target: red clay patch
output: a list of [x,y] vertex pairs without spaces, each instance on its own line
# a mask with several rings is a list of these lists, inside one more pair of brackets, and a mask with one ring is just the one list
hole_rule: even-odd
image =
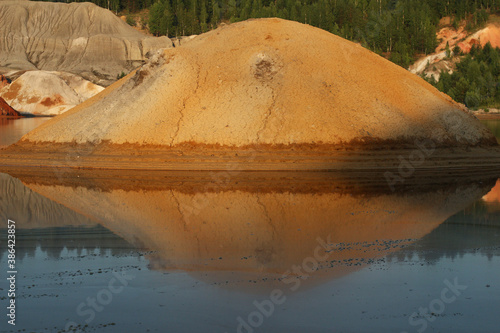
[[60,105],[63,104],[63,99],[61,95],[57,94],[52,98],[48,97],[47,97],[43,99],[40,103],[45,106],[47,107],[51,107],[56,105]]
[[0,97],[0,116],[5,117],[21,117],[21,115],[6,103],[4,99]]
[[5,92],[2,97],[5,99],[12,100],[16,98],[21,88],[21,86],[19,83],[15,82],[11,84]]

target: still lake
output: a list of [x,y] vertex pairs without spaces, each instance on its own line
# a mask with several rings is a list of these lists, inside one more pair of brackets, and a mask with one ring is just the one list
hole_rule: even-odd
[[[498,332],[498,310],[500,303],[500,182],[492,178],[464,180],[446,184],[407,187],[394,192],[385,184],[370,184],[363,177],[328,175],[321,181],[297,174],[221,173],[142,173],[113,176],[76,171],[69,173],[55,170],[52,177],[0,174],[0,284],[1,332],[168,332]],[[7,224],[9,219],[15,221],[16,326],[8,324],[9,303]],[[46,118],[29,118],[0,123],[0,146],[11,144]],[[499,136],[500,120],[487,120],[485,124]]]
[[49,117],[31,117],[27,118],[22,118],[18,119],[8,118],[0,118],[0,148],[7,146],[16,142],[25,134],[31,130],[37,127],[45,122],[51,118]]

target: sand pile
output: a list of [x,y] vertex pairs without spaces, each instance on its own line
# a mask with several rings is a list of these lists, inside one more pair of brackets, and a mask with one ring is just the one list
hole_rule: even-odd
[[154,37],[143,34],[134,29],[107,10],[90,3],[60,3],[25,1],[0,1],[0,69],[6,72],[13,69],[63,71],[79,74],[93,82],[105,85],[115,81],[118,74],[122,72],[127,73],[143,63],[149,53],[165,47],[172,47],[172,42],[166,37]]
[[258,19],[225,26],[197,37],[181,47],[159,51],[146,65],[69,112],[46,123],[24,137],[18,148],[34,143],[58,151],[65,145],[75,143],[94,147],[88,155],[95,154],[98,147],[116,145],[108,152],[115,156],[128,147],[152,147],[169,151],[176,148],[186,154],[187,148],[208,147],[220,150],[254,149],[267,152],[286,150],[298,153],[310,149],[329,152],[336,149],[354,146],[366,149],[379,149],[384,146],[398,147],[415,146],[415,139],[431,139],[436,146],[471,146],[496,144],[494,137],[479,121],[446,96],[418,77],[360,46],[317,28],[281,19]]
[[200,36],[180,48],[163,50],[146,65],[117,86],[107,90],[97,98],[73,110],[63,118],[59,118],[26,136],[23,140],[84,143],[89,142],[134,143],[172,146],[186,142],[239,146],[255,144],[337,144],[359,140],[412,140],[416,138],[432,138],[439,142],[462,143],[472,145],[491,137],[484,127],[449,98],[416,76],[363,48],[322,30],[298,23],[275,19],[261,19],[230,25]]
[[58,115],[74,107],[100,92],[104,89],[104,88],[73,74],[62,72],[32,71],[28,71],[23,74],[6,87],[0,89],[0,97],[2,97],[12,106],[20,111],[33,114],[44,115]]
[[0,116],[7,117],[20,117],[20,114],[16,111],[1,97],[0,98]]

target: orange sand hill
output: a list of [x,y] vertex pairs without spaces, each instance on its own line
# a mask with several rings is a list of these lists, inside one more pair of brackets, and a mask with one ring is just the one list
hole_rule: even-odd
[[0,116],[5,117],[21,117],[21,115],[15,110],[6,103],[4,99],[0,97]]
[[[339,143],[364,138],[395,139],[421,137],[432,137],[441,142],[449,140],[472,144],[490,136],[483,126],[451,100],[419,78],[362,47],[322,30],[298,23],[277,19],[260,19],[230,25],[202,35],[180,48],[163,50],[146,65],[113,88],[26,136],[23,141],[86,142],[99,143],[105,140],[115,143],[128,143],[174,145],[185,142],[239,146],[258,143],[279,144],[308,143]],[[446,116],[460,122],[460,126],[453,126]]]
[[62,152],[73,143],[91,145],[93,151],[105,145],[114,146],[108,152],[116,157],[124,148],[139,145],[167,150],[176,148],[185,153],[185,147],[216,147],[221,150],[254,148],[261,152],[282,149],[297,152],[318,148],[324,151],[357,144],[369,148],[380,149],[381,145],[412,145],[418,139],[430,139],[438,146],[458,146],[497,145],[493,135],[474,117],[449,98],[418,77],[360,46],[320,29],[295,22],[272,18],[247,21],[229,25],[201,35],[181,47],[161,50],[145,65],[91,99],[43,125],[25,136],[15,149],[42,147],[51,152]]

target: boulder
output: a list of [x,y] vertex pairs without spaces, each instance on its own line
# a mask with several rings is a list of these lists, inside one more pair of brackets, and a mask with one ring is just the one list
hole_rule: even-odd
[[104,88],[94,84],[76,75],[62,72],[32,71],[27,71],[9,85],[0,90],[0,97],[2,97],[11,105],[15,108],[20,111],[37,115],[56,115],[61,114],[79,104],[103,90]]
[[172,47],[172,42],[166,37],[152,37],[135,30],[111,12],[91,3],[61,3],[22,1],[0,1],[0,69],[36,70],[63,71],[78,74],[95,83],[106,85],[112,83],[121,72],[127,73],[143,63],[149,54],[160,48]]

